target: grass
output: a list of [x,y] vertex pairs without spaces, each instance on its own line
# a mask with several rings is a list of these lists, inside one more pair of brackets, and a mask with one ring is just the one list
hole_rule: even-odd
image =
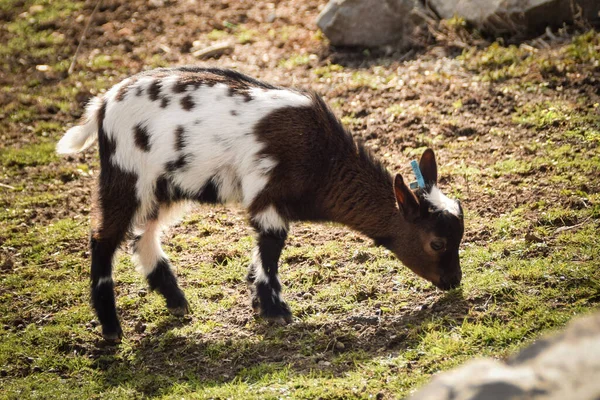
[[[60,81],[45,82],[42,77],[26,77],[28,90],[14,95],[4,107],[6,141],[0,146],[0,181],[11,188],[0,187],[0,398],[192,398],[297,399],[403,398],[435,375],[477,356],[506,357],[547,332],[562,327],[575,316],[597,310],[600,298],[598,222],[600,218],[598,135],[600,129],[597,104],[547,88],[543,100],[517,104],[503,125],[461,141],[436,133],[445,163],[439,172],[456,196],[474,205],[467,211],[467,236],[461,251],[464,278],[461,288],[442,293],[403,267],[387,250],[373,247],[364,237],[332,224],[296,224],[282,255],[281,276],[285,294],[297,320],[289,326],[270,325],[252,315],[244,279],[253,246],[252,233],[241,210],[235,207],[199,207],[166,235],[165,244],[194,313],[182,320],[168,315],[161,297],[149,291],[124,250],[116,259],[117,303],[126,334],[121,346],[109,347],[100,338],[98,325],[89,305],[88,284],[89,254],[87,247],[90,191],[99,164],[93,151],[66,160],[53,154],[55,141],[82,110],[74,99],[79,92],[100,93],[125,71],[113,69],[125,54],[91,57],[90,67]],[[530,94],[524,78],[546,82],[570,71],[583,74],[593,71],[598,57],[598,33],[591,31],[558,48],[558,57],[525,47],[506,47],[499,43],[463,53],[464,73],[525,96]],[[339,90],[332,101],[349,128],[366,125],[366,118],[405,122],[440,111],[430,98],[423,102],[396,96],[396,66],[359,68],[326,62],[306,72],[315,83],[330,83]],[[72,16],[84,3],[26,1],[21,9],[43,4],[30,25],[16,15],[7,23],[0,55],[20,55],[29,47],[39,62],[62,72],[66,63],[56,57],[65,42],[48,29],[49,22]],[[417,157],[428,143],[431,133],[403,133],[410,128],[401,126],[393,144],[405,159]],[[206,36],[215,42],[233,34],[247,48],[259,39],[253,28],[225,23],[226,30],[212,30]],[[388,97],[386,103],[366,117],[352,109],[353,96],[367,91]],[[294,73],[308,69],[314,49],[287,55],[278,66]],[[449,93],[448,112],[460,127],[460,113],[469,108],[468,95]],[[4,67],[18,79],[23,67],[7,61]],[[283,28],[273,36],[295,36],[297,28]],[[3,12],[10,12],[15,2],[0,3]],[[156,55],[146,63],[160,65],[166,62]],[[384,139],[384,124],[372,129]],[[11,87],[3,86],[1,94],[13,94]]]
[[309,54],[297,54],[285,59],[284,59],[279,62],[279,66],[283,68],[290,69],[295,68],[293,67],[308,65],[311,59]]
[[583,64],[587,64],[596,70],[600,65],[600,36],[595,30],[591,30],[585,34],[573,37],[571,43],[561,48],[559,54],[549,54],[526,44],[518,46],[514,45],[505,46],[500,42],[496,42],[482,50],[473,47],[465,50],[460,58],[468,68],[481,73],[480,78],[484,81],[503,81],[511,78],[528,77],[528,84],[550,78],[559,79],[567,73],[572,72]]

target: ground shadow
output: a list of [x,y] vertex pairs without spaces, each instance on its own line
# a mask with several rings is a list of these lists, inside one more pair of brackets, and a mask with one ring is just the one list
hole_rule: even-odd
[[[264,373],[273,372],[285,367],[295,374],[306,374],[315,369],[332,376],[340,376],[356,368],[356,360],[365,361],[372,358],[417,347],[427,324],[443,320],[446,325],[460,324],[473,304],[463,298],[462,293],[459,289],[445,294],[430,304],[418,305],[402,314],[351,317],[321,324],[298,322],[285,326],[264,323],[256,324],[253,334],[242,337],[221,332],[218,336],[203,335],[179,336],[172,334],[172,329],[186,322],[166,317],[152,333],[133,345],[131,357],[120,356],[113,350],[104,350],[94,362],[94,367],[102,372],[103,385],[106,389],[125,384],[149,396],[163,392],[176,383],[188,383],[197,388],[218,385],[238,379],[251,383],[259,380]],[[353,353],[346,357],[338,357],[345,353]]]

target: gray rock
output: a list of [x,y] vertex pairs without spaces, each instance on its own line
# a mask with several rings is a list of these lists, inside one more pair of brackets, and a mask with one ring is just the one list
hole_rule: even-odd
[[[546,27],[558,27],[565,23],[571,23],[578,18],[590,21],[594,23],[600,21],[600,1],[596,0],[427,0],[427,5],[441,17],[447,19],[457,15],[481,29],[495,34],[510,33],[517,33],[530,34],[543,32]],[[582,15],[578,16],[580,10]]]
[[595,400],[600,399],[600,321],[600,313],[571,322],[563,332],[540,340],[520,352],[505,363],[490,359],[484,359],[472,361],[454,370],[438,375],[427,385],[410,398],[412,400],[427,400],[431,399],[442,400],[474,400],[527,399],[562,400],[566,399]]
[[418,14],[414,12],[416,7],[420,7],[419,0],[331,0],[320,14],[317,20],[317,24],[333,45],[340,46],[351,46],[374,47],[389,45],[398,45],[402,46],[408,44],[408,37],[421,20]]

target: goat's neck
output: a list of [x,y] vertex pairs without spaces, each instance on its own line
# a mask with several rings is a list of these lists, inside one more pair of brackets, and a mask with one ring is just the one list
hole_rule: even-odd
[[392,176],[368,157],[363,154],[354,152],[346,157],[333,160],[323,202],[324,209],[329,219],[348,226],[376,240],[397,234],[395,225],[399,220],[399,212],[393,190]]

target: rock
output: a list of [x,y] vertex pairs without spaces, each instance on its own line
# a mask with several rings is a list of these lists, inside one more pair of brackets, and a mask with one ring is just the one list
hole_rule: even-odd
[[336,341],[335,345],[335,349],[340,351],[345,349],[345,347],[344,343],[337,341]]
[[415,11],[415,7],[421,7],[418,0],[331,0],[319,15],[316,23],[334,46],[352,46],[375,47],[390,45],[398,45],[403,46],[408,44],[408,37],[414,29],[422,20]]
[[582,18],[594,22],[600,22],[600,2],[596,0],[428,0],[428,6],[442,18],[447,19],[456,15],[462,17],[480,29],[494,34],[513,33],[533,34],[543,32],[546,27],[560,27],[564,22],[571,23],[575,20],[580,8]]
[[0,270],[7,271],[12,270],[14,266],[14,262],[13,262],[12,258],[11,258],[7,256],[3,261],[1,257],[0,258]]
[[39,13],[45,10],[43,5],[32,5],[29,9],[29,13],[32,15]]
[[573,322],[561,333],[539,340],[510,359],[505,363],[490,359],[484,359],[472,361],[454,370],[438,375],[427,385],[410,398],[413,400],[438,399],[468,400],[483,399],[531,399],[558,400],[567,399],[592,400],[600,398],[600,353],[600,312]]

